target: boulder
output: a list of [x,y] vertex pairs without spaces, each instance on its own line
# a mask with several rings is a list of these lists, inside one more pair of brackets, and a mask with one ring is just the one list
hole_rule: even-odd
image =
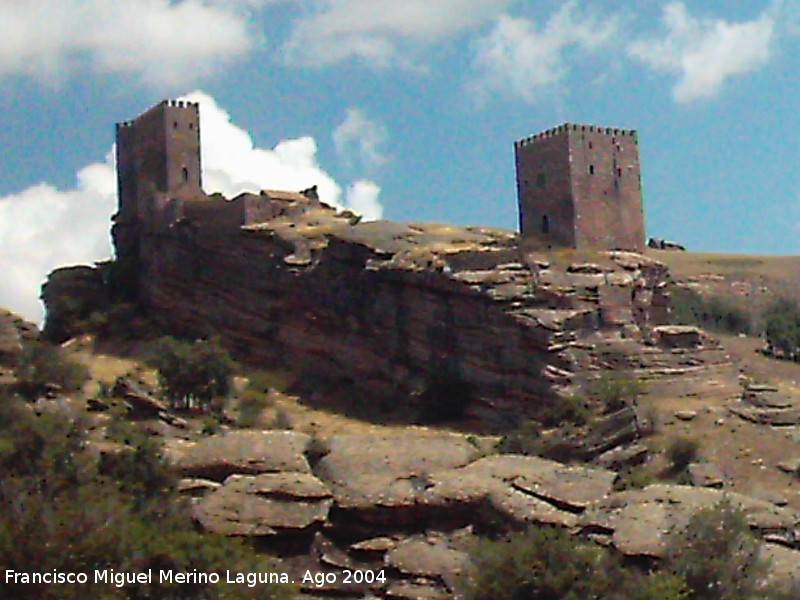
[[693,514],[700,510],[713,507],[723,500],[727,500],[743,511],[752,530],[762,535],[769,534],[772,539],[795,540],[800,530],[800,515],[789,510],[777,507],[768,502],[715,489],[663,484],[655,484],[640,490],[633,490],[612,494],[606,499],[594,505],[580,518],[579,527],[587,531],[609,533],[612,545],[625,555],[662,558],[666,555],[672,536],[684,529]]
[[203,497],[220,488],[221,484],[217,482],[199,478],[183,478],[178,481],[177,487],[177,491],[182,494],[194,497]]
[[800,587],[800,551],[794,550],[781,545],[771,544],[764,544],[761,548],[760,556],[769,562],[769,569],[767,575],[767,583],[773,585],[779,589],[787,592],[792,591],[796,592]]
[[132,418],[156,418],[168,408],[166,403],[155,397],[155,390],[143,382],[128,376],[121,376],[116,380],[111,392],[113,396],[124,400],[129,409],[128,415]]
[[388,586],[384,597],[395,600],[447,600],[452,598],[452,594],[444,589],[431,583],[419,581],[410,581],[403,580],[393,582]]
[[57,342],[63,342],[81,332],[80,326],[93,312],[102,310],[107,306],[108,300],[104,276],[107,267],[74,266],[57,269],[51,272],[42,288],[42,297],[46,311],[46,318],[43,334],[47,339]]
[[700,328],[694,326],[674,325],[665,325],[653,328],[653,336],[657,344],[669,348],[675,348],[690,349],[702,347],[706,336]]
[[674,414],[677,419],[683,421],[688,422],[694,420],[697,416],[697,412],[692,410],[677,410]]
[[309,473],[295,472],[284,472],[249,476],[233,475],[227,479],[223,485],[204,498],[193,507],[193,516],[205,530],[213,533],[232,536],[267,537],[276,535],[304,533],[325,523],[332,502],[330,493],[321,482]]
[[614,448],[605,452],[597,457],[593,462],[599,466],[616,471],[640,465],[647,461],[649,450],[645,445],[639,444],[632,444],[632,445]]
[[165,457],[186,477],[198,477],[218,481],[222,481],[232,474],[247,474],[252,475],[285,471],[310,473],[310,467],[304,453],[311,438],[306,434],[289,431],[263,431],[241,430],[218,434],[193,442],[185,442],[181,440],[168,440],[165,447]]
[[354,435],[336,436],[327,442],[329,451],[316,466],[317,475],[331,486],[338,508],[345,510],[364,510],[384,508],[388,509],[415,506],[417,497],[431,485],[429,478],[431,473],[468,464],[478,456],[478,450],[463,436],[446,434],[436,435],[407,433],[394,435]]
[[725,477],[719,467],[711,463],[696,463],[689,465],[688,470],[692,485],[699,487],[720,488],[724,487]]
[[420,577],[437,582],[444,583],[451,592],[455,590],[460,580],[467,574],[471,564],[468,553],[462,549],[455,548],[445,536],[435,534],[413,536],[398,543],[396,547],[387,553],[385,557],[385,564],[389,567],[398,571],[406,577]]
[[794,458],[788,459],[778,463],[777,468],[782,471],[794,475],[800,473],[800,457],[796,457]]

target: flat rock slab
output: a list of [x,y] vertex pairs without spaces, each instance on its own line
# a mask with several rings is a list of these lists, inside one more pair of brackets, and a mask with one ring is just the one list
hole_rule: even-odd
[[374,506],[397,506],[412,502],[431,485],[428,477],[432,472],[468,465],[480,452],[461,435],[443,435],[399,434],[395,435],[349,435],[332,437],[328,442],[329,453],[318,463],[316,471],[320,478],[330,485],[339,506],[345,508],[360,508]]
[[211,436],[196,442],[169,441],[165,449],[166,458],[186,477],[197,477],[220,481],[233,474],[255,474],[286,471],[310,473],[311,469],[304,454],[310,440],[309,435],[288,431],[251,431],[233,431]]
[[779,463],[777,466],[780,470],[790,474],[795,474],[800,472],[800,457],[788,459]]
[[267,473],[254,476],[232,475],[225,480],[224,485],[226,489],[249,494],[294,500],[319,500],[331,498],[331,492],[321,481],[311,474],[300,472],[282,472],[280,473]]
[[599,466],[616,471],[626,468],[643,464],[647,460],[649,453],[647,446],[640,444],[634,444],[628,446],[615,448],[607,451],[596,458],[594,462]]
[[427,536],[414,536],[402,541],[392,550],[388,552],[385,558],[385,564],[407,576],[424,577],[445,582],[451,589],[453,585],[467,573],[471,563],[468,554],[464,551],[453,547],[445,537],[433,535]]
[[486,502],[503,519],[517,525],[534,523],[558,525],[568,527],[574,526],[577,521],[576,513],[581,511],[591,503],[602,500],[611,490],[617,474],[611,471],[581,467],[571,467],[539,457],[512,455],[495,455],[480,459],[464,467],[435,473],[431,477],[432,487],[426,490],[424,498],[435,499],[442,504],[468,506],[476,512],[481,511]]
[[661,484],[655,484],[642,489],[616,493],[590,508],[580,519],[579,526],[590,531],[605,531],[611,535],[613,545],[624,554],[634,556],[664,557],[673,535],[683,530],[693,515],[700,510],[711,508],[726,499],[743,511],[750,527],[759,532],[789,539],[797,535],[800,524],[800,515],[789,510],[777,507],[768,502],[715,489]]
[[796,407],[783,409],[777,408],[769,408],[753,406],[740,402],[728,406],[730,412],[748,421],[758,424],[778,426],[791,426],[800,424],[800,408]]
[[452,598],[452,593],[447,590],[432,584],[421,583],[409,581],[397,581],[389,585],[385,593],[387,598],[398,600],[447,600]]
[[195,496],[202,496],[221,488],[221,483],[205,479],[197,478],[183,478],[178,481],[177,487],[177,491],[183,494]]
[[355,543],[350,546],[350,551],[354,553],[374,556],[378,555],[382,556],[397,546],[398,541],[392,537],[381,536],[360,541]]
[[514,529],[530,524],[549,525],[571,528],[577,525],[578,517],[573,513],[559,509],[545,501],[507,486],[492,491],[488,498],[490,505],[501,519],[512,525]]
[[259,537],[306,531],[325,522],[332,502],[330,494],[319,480],[307,473],[292,472],[252,476],[233,476],[227,479],[224,485],[198,502],[193,508],[193,515],[206,531],[223,535]]
[[724,487],[725,478],[724,474],[718,466],[711,463],[698,463],[689,465],[688,469],[692,484],[697,487],[720,488]]
[[559,508],[572,512],[581,512],[588,506],[606,497],[612,490],[617,474],[611,471],[581,467],[572,467],[556,463],[549,465],[543,465],[538,469],[513,479],[513,486],[518,489],[540,498]]
[[761,557],[769,561],[769,570],[767,576],[768,583],[776,585],[779,589],[790,590],[800,586],[800,551],[790,549],[784,546],[773,544],[766,544],[761,547]]

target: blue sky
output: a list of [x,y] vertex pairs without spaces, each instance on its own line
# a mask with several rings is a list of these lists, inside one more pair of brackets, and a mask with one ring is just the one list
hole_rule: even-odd
[[800,127],[797,77],[800,71],[800,0],[564,2],[497,0],[32,0],[0,3],[0,144],[4,152],[0,167],[0,303],[38,320],[38,285],[52,267],[109,257],[108,220],[114,208],[113,123],[133,117],[163,98],[190,95],[201,102],[206,190],[231,192],[261,187],[298,189],[321,183],[328,200],[362,210],[368,217],[517,227],[512,141],[566,121],[639,129],[648,235],[678,240],[697,250],[784,254],[800,253]]

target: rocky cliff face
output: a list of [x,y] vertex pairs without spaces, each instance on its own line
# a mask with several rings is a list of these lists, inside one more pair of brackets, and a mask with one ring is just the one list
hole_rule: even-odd
[[[627,368],[645,376],[648,369],[675,376],[725,361],[706,337],[686,338],[656,329],[666,321],[668,271],[661,263],[627,252],[530,254],[521,251],[516,233],[500,230],[386,222],[354,224],[352,217],[323,207],[277,217],[260,224],[227,230],[208,227],[184,218],[167,228],[144,233],[140,244],[139,301],[150,317],[172,331],[193,335],[219,334],[238,356],[256,363],[284,366],[303,375],[302,379],[358,387],[377,400],[415,397],[449,382],[464,383],[491,413],[535,414],[540,404],[568,392],[603,368]],[[45,288],[49,326],[63,320],[63,311],[49,290],[63,286],[64,274],[58,271]]]

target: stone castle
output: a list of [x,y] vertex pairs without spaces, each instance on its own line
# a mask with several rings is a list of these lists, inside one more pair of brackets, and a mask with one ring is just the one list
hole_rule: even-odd
[[[632,251],[644,247],[636,132],[569,124],[516,143],[522,234],[500,229],[382,221],[363,223],[350,211],[337,211],[319,200],[315,191],[246,193],[230,199],[202,192],[198,105],[166,100],[133,121],[117,125],[119,204],[113,227],[117,271],[123,274],[127,298],[167,330],[188,335],[219,335],[238,357],[258,364],[280,366],[303,374],[303,379],[343,389],[359,388],[375,399],[417,398],[442,380],[467,383],[491,414],[532,412],[549,398],[569,393],[603,368],[630,369],[640,378],[659,368],[684,378],[724,359],[702,336],[666,329],[669,300],[667,269],[660,263]],[[50,323],[59,322],[59,294],[77,275],[68,269],[54,272],[43,290]],[[686,355],[674,351],[674,345],[691,347]],[[567,248],[553,254],[547,248]]]
[[[534,240],[546,248],[607,249],[643,250],[644,231],[637,135],[635,131],[574,124],[566,124],[515,143],[520,228],[523,238]],[[297,193],[267,192],[259,195],[243,194],[230,201],[217,197],[214,202],[202,191],[199,106],[192,102],[164,101],[133,120],[116,125],[119,211],[115,218],[115,230],[121,234],[118,249],[123,257],[136,254],[136,233],[126,237],[124,230],[166,227],[183,217],[214,227],[239,227],[269,220],[279,212],[281,201],[299,199]],[[310,200],[315,200],[312,189],[299,193]]]
[[644,250],[644,223],[642,210],[641,183],[637,133],[633,130],[598,127],[590,125],[565,124],[558,127],[515,142],[520,227],[523,237],[537,239],[549,249],[554,247]]

